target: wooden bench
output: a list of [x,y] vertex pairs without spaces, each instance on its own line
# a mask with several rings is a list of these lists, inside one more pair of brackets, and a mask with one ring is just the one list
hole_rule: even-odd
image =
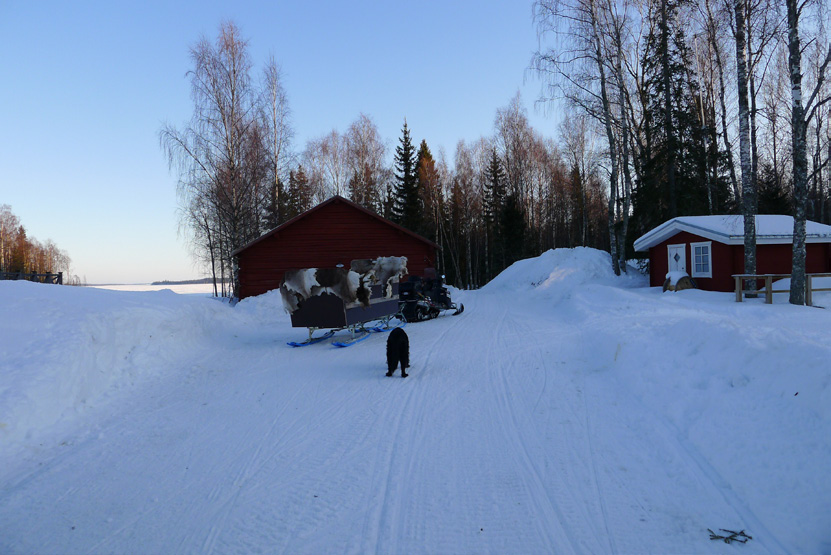
[[[735,280],[735,286],[736,302],[742,302],[742,282],[746,280],[765,280],[765,304],[772,304],[772,297],[773,293],[781,293],[790,292],[790,289],[783,289],[773,290],[773,281],[786,278],[791,278],[791,274],[736,274],[732,276]],[[831,288],[813,288],[812,278],[817,277],[831,277],[831,273],[815,273],[813,274],[806,274],[806,305],[812,306],[812,292],[817,291],[831,291]]]

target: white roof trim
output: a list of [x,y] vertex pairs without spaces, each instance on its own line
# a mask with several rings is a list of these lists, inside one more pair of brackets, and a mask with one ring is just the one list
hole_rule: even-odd
[[[676,234],[683,231],[724,244],[733,245],[740,245],[744,244],[743,216],[693,216],[675,218],[664,223],[643,235],[634,242],[635,251],[645,251],[661,243]],[[757,244],[785,244],[792,243],[792,232],[783,233],[784,227],[793,228],[793,218],[789,216],[775,215],[756,215]],[[831,226],[807,221],[806,243],[831,243]]]

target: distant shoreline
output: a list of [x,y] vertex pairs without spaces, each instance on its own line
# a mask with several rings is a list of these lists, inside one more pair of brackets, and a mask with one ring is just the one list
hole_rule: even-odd
[[[206,278],[191,280],[174,281],[166,280],[153,282],[149,285],[185,285],[208,284],[213,284],[213,278],[208,277]],[[217,284],[222,283],[222,280],[218,279]],[[227,283],[230,283],[229,279],[224,281]]]
[[[90,287],[115,286],[127,286],[131,285],[142,286],[162,286],[185,285],[198,285],[213,284],[213,278],[200,278],[202,279],[183,280],[179,281],[171,280],[166,280],[150,282],[132,283],[89,283],[84,285]],[[221,285],[222,280],[217,279],[217,285]],[[224,281],[226,284],[230,283],[229,279]]]

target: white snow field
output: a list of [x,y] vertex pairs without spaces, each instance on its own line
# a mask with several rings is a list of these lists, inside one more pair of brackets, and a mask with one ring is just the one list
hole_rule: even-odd
[[[612,276],[608,254],[588,249],[555,250],[514,265],[480,291],[451,291],[466,307],[464,314],[408,325],[412,363],[410,378],[385,377],[384,333],[343,350],[324,343],[292,349],[285,342],[305,339],[306,330],[292,328],[276,291],[233,306],[202,296],[0,282],[0,553],[588,553],[830,553],[831,545],[831,311],[789,305],[784,294],[771,306],[759,300],[735,304],[733,294],[691,290],[663,293],[640,278]],[[754,539],[743,545],[710,540],[708,529],[743,530]]]

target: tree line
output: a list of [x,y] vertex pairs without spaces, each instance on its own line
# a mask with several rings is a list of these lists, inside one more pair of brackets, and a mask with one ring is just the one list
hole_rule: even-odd
[[63,272],[66,276],[65,283],[78,284],[78,278],[69,275],[71,264],[71,260],[67,253],[59,248],[52,240],[41,241],[29,236],[25,228],[18,217],[12,212],[11,206],[4,204],[0,206],[0,273],[23,274],[35,273],[42,274]]
[[440,244],[439,268],[450,282],[464,287],[480,287],[512,262],[552,248],[582,245],[609,249],[604,208],[608,201],[602,178],[601,153],[587,117],[576,114],[561,125],[560,134],[569,146],[568,152],[530,126],[520,95],[495,112],[493,135],[469,143],[458,141],[452,162],[444,152],[433,153],[425,139],[416,144],[405,119],[397,146],[391,150],[369,114],[360,114],[344,132],[334,130],[295,149],[291,113],[279,68],[272,57],[257,76],[245,41],[236,25],[222,22],[216,40],[200,39],[192,48],[190,77],[194,111],[185,126],[163,125],[159,139],[172,170],[177,174],[182,229],[187,232],[194,255],[210,268],[217,294],[234,294],[226,284],[235,277],[234,250],[332,196],[341,195]]
[[[434,153],[425,139],[414,139],[406,118],[392,150],[369,115],[362,114],[343,132],[336,130],[295,146],[291,114],[279,67],[272,57],[257,76],[243,38],[234,23],[222,23],[216,40],[201,39],[191,50],[194,115],[183,129],[165,125],[160,134],[162,145],[178,175],[184,228],[189,231],[195,254],[205,260],[225,292],[226,278],[234,278],[234,250],[333,195],[342,195],[440,244],[439,270],[460,287],[479,287],[516,260],[556,247],[590,246],[610,251],[615,272],[625,271],[634,239],[668,219],[680,215],[781,213],[796,215],[795,239],[804,238],[805,217],[826,223],[831,220],[828,161],[831,156],[831,119],[826,69],[831,59],[822,2],[783,0],[543,0],[533,4],[541,47],[528,68],[543,78],[542,100],[566,100],[566,109],[552,139],[531,127],[520,95],[495,111],[492,135],[471,142],[459,141],[451,156],[441,150]],[[755,229],[746,229],[746,272],[755,273]],[[793,272],[799,273],[797,245]]]

